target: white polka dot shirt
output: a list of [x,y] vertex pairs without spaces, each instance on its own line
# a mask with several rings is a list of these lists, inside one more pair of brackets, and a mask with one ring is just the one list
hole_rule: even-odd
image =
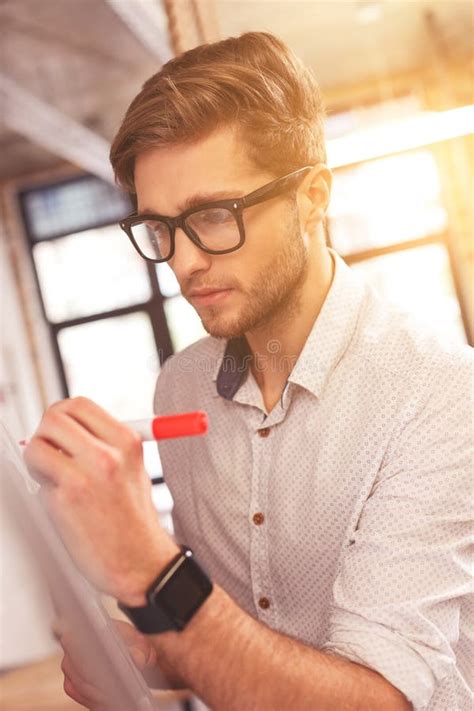
[[[473,428],[472,424],[473,348],[442,344],[409,316],[390,308],[331,250],[336,265],[332,285],[278,404],[268,415],[248,364],[245,341],[205,338],[167,361],[158,379],[154,407],[159,414],[205,409],[211,425],[207,436],[160,442],[164,476],[174,499],[173,521],[177,540],[190,546],[213,578],[244,610],[271,628],[330,654],[334,653],[377,671],[409,698],[416,711],[466,711],[473,708],[474,634],[472,504]],[[269,367],[278,342],[269,343]]]

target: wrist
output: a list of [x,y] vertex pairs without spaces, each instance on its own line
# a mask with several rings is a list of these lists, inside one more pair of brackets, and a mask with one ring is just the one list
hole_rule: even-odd
[[156,634],[171,631],[183,631],[213,590],[213,585],[206,572],[195,559],[193,551],[183,545],[146,589],[145,603],[137,604],[140,599],[136,596],[127,595],[127,603],[120,600],[118,606],[129,618],[138,630],[145,634]]
[[160,544],[158,553],[153,556],[147,556],[146,562],[142,561],[137,565],[137,569],[132,571],[127,580],[122,580],[122,584],[119,588],[116,597],[120,603],[128,607],[139,607],[147,604],[146,593],[153,582],[172,560],[180,551],[179,547],[168,535],[166,540]]

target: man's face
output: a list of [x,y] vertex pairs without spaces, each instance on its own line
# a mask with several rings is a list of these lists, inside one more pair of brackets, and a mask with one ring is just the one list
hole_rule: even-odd
[[[305,244],[301,235],[295,201],[283,196],[246,209],[244,215],[246,241],[240,249],[229,254],[211,255],[201,251],[180,229],[176,231],[175,253],[169,263],[177,278],[183,295],[197,311],[206,330],[214,337],[234,337],[288,317],[297,304],[299,290],[306,276],[308,259]],[[207,138],[197,142],[150,150],[137,157],[135,168],[135,182],[139,211],[174,216],[191,206],[220,199],[242,197],[276,177],[257,169],[246,155],[245,147],[232,127],[215,131]]]

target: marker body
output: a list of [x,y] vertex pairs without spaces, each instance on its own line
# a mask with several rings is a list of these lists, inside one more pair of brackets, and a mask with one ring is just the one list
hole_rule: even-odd
[[207,414],[203,411],[196,411],[188,413],[182,413],[174,415],[156,417],[152,419],[146,419],[127,422],[126,424],[140,434],[143,441],[149,441],[199,435],[205,434],[208,430],[208,421]]

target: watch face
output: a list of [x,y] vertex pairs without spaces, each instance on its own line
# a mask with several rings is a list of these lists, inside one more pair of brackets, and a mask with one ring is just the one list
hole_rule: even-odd
[[210,581],[192,557],[187,557],[171,578],[154,596],[155,601],[174,622],[179,629],[183,628],[213,589]]

